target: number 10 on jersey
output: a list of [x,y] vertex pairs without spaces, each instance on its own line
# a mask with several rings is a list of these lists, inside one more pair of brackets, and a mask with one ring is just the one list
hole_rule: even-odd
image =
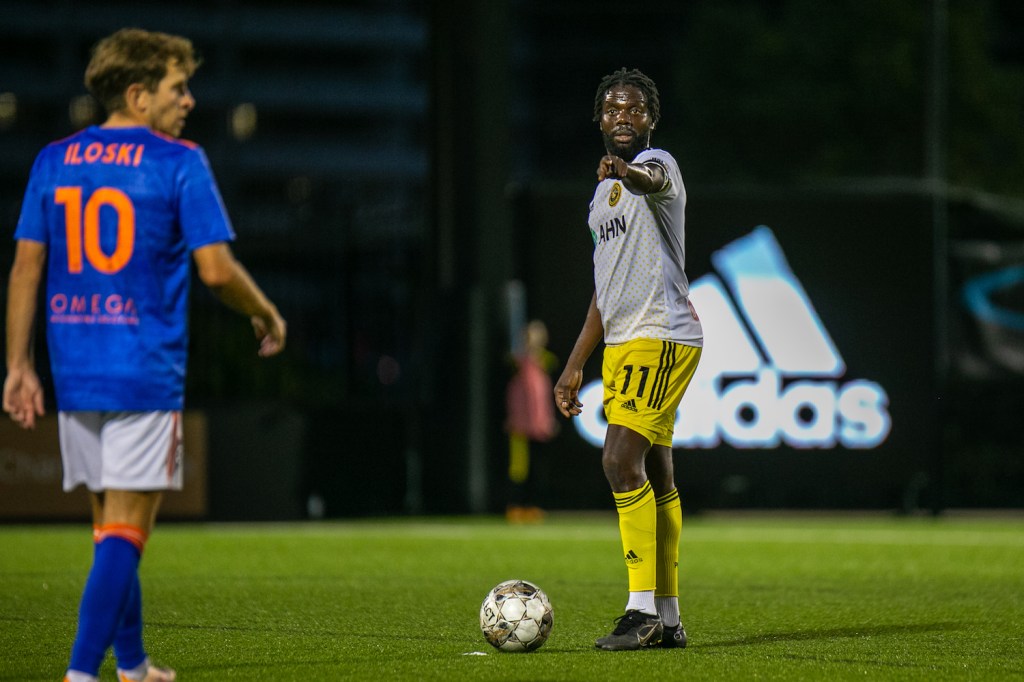
[[[66,230],[68,269],[70,273],[82,273],[85,259],[97,271],[104,274],[115,274],[127,265],[133,254],[135,233],[135,208],[130,198],[120,189],[109,187],[100,187],[93,192],[83,204],[83,189],[77,186],[56,187],[55,203],[64,207]],[[100,243],[100,213],[103,208],[113,209],[117,216],[116,244],[110,256],[104,252]]]

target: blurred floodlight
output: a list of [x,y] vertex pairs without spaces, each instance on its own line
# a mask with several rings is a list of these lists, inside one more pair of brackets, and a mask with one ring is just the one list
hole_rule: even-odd
[[69,106],[69,119],[72,125],[76,129],[84,128],[98,121],[99,113],[99,109],[96,100],[90,95],[80,95],[71,100]]
[[256,132],[258,121],[258,114],[255,105],[248,103],[243,103],[236,106],[232,111],[230,119],[230,126],[232,135],[239,141],[244,141],[252,137]]
[[17,115],[17,108],[18,104],[17,97],[14,93],[8,92],[0,93],[0,130],[5,130],[10,129],[14,125]]

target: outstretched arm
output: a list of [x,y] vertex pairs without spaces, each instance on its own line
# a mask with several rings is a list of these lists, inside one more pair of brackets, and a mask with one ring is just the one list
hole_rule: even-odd
[[223,241],[195,249],[193,255],[201,281],[227,306],[250,318],[256,337],[260,342],[259,355],[266,358],[284,350],[287,331],[285,322],[274,305],[265,295],[242,264],[235,258],[228,244]]
[[628,163],[622,158],[612,155],[607,155],[601,158],[597,172],[599,182],[609,178],[620,178],[627,190],[636,195],[644,195],[659,192],[665,188],[668,177],[663,167],[658,163],[651,162],[637,163]]
[[38,293],[46,264],[46,244],[19,239],[9,281],[6,326],[6,358],[7,374],[3,389],[3,410],[10,414],[11,418],[25,429],[34,428],[36,417],[44,414],[43,390],[34,366],[32,345]]
[[577,397],[582,386],[584,365],[603,337],[603,326],[597,306],[595,293],[592,298],[584,324],[563,371],[554,388],[554,397],[556,406],[565,417],[572,417],[581,413],[582,404]]

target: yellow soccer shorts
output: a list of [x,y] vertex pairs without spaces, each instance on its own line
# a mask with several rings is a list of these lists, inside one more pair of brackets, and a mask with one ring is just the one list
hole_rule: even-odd
[[654,445],[671,446],[677,408],[696,370],[701,354],[702,348],[672,342],[652,339],[635,339],[622,344],[605,347],[603,358],[603,403],[607,423],[624,426],[644,436]]

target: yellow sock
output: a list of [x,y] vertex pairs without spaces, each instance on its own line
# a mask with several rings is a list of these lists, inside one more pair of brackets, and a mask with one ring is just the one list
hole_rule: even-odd
[[677,488],[656,499],[657,539],[657,557],[656,596],[678,597],[678,573],[679,541],[682,523],[681,505]]
[[648,480],[640,489],[621,493],[613,492],[618,513],[620,533],[628,574],[630,592],[653,590],[656,585],[657,543],[656,531],[657,527],[654,493]]
[[523,483],[529,478],[529,443],[528,439],[525,435],[512,433],[509,437],[509,468],[508,475],[510,480],[514,483]]

